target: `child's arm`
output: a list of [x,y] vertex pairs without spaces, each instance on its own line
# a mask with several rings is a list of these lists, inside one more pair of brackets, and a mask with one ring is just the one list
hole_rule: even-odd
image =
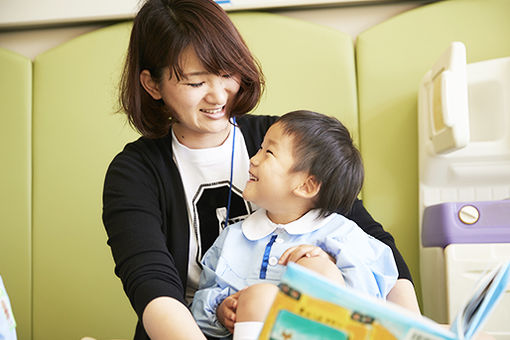
[[336,265],[341,270],[345,280],[346,285],[370,295],[386,299],[388,294],[395,284],[398,276],[397,268],[390,248],[386,245],[362,231],[355,223],[349,220],[345,220],[341,227],[332,232],[322,241],[316,244],[336,258]]
[[[406,263],[396,246],[393,236],[383,228],[381,224],[373,219],[373,218],[364,206],[362,200],[356,199],[351,210],[345,217],[355,222],[363,231],[389,246],[391,249],[398,269],[399,275],[398,280],[405,279],[412,283],[411,275]],[[394,289],[398,289],[397,285]]]
[[192,313],[198,325],[204,334],[215,337],[224,337],[230,335],[230,331],[221,323],[217,316],[216,311],[222,302],[229,296],[230,288],[228,287],[222,288],[218,285],[199,289],[195,294],[191,308]]
[[217,308],[216,313],[219,322],[225,326],[229,332],[233,333],[234,325],[236,321],[236,315],[238,300],[241,290],[224,299]]
[[391,234],[384,230],[381,224],[375,221],[363,205],[362,201],[357,198],[351,210],[345,217],[346,217],[352,220],[364,231],[383,242],[391,248],[398,269],[399,275],[397,282],[391,290],[387,297],[388,300],[412,311],[419,313],[419,307],[417,302],[415,290],[412,281],[411,275],[406,263],[396,246],[394,239]]

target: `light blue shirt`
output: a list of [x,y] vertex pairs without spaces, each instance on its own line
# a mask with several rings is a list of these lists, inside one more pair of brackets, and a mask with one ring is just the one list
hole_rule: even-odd
[[335,258],[338,267],[343,275],[346,285],[355,289],[380,298],[385,298],[397,280],[398,272],[391,249],[383,243],[367,234],[352,221],[338,214],[332,214],[325,218],[318,218],[319,210],[312,210],[299,219],[288,224],[280,225],[271,222],[263,209],[259,209],[245,220],[225,228],[202,259],[203,270],[200,277],[199,288],[194,297],[191,310],[198,324],[204,333],[211,336],[222,337],[231,334],[216,318],[216,309],[225,298],[244,288],[257,283],[269,283],[278,284],[287,266],[277,264],[280,257],[287,248],[303,244],[308,244],[318,246]]

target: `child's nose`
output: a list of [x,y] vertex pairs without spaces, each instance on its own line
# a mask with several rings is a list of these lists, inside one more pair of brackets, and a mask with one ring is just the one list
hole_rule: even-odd
[[261,153],[261,149],[259,149],[259,150],[250,160],[250,164],[254,166],[257,166],[259,163],[259,157]]

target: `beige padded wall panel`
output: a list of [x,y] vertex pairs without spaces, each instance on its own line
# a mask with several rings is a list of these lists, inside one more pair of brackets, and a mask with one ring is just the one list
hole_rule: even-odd
[[6,287],[10,299],[17,325],[17,334],[19,339],[30,339],[31,333],[31,203],[31,117],[32,91],[32,65],[30,59],[0,48],[0,118],[2,122],[2,131],[0,135],[0,149],[1,161],[0,170],[0,274]]
[[307,109],[338,117],[358,139],[358,125],[355,66],[352,38],[348,35],[330,28],[286,17],[260,13],[254,14],[248,12],[230,15],[240,30],[248,45],[260,62],[266,77],[267,89],[256,112],[262,114],[281,115],[292,110]]
[[395,236],[397,243],[410,267],[416,284],[419,289],[418,232],[418,183],[417,96],[419,82],[425,73],[452,41],[462,41],[466,46],[468,63],[510,55],[510,0],[455,0],[442,1],[406,12],[374,27],[359,35],[356,45],[361,144],[366,170],[366,179],[363,193],[367,208]]
[[86,335],[104,339],[133,337],[136,317],[122,289],[121,283],[113,274],[113,262],[109,248],[106,243],[106,233],[101,221],[103,180],[108,164],[127,142],[137,138],[125,121],[123,115],[116,114],[116,90],[130,29],[130,24],[120,24],[81,36],[37,57],[34,63],[33,176],[33,222],[34,340],[52,340],[78,339]]

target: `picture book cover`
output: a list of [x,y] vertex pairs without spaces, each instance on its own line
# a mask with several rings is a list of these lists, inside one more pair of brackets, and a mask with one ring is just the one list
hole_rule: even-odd
[[280,289],[264,324],[259,340],[311,340],[315,339],[384,340],[395,340],[400,339],[409,340],[470,339],[481,327],[498,300],[504,292],[510,280],[510,261],[501,265],[483,277],[471,298],[461,311],[449,329],[425,317],[411,312],[394,304],[362,294],[348,287],[343,287],[332,283],[313,272],[293,263],[289,264],[280,284]]

